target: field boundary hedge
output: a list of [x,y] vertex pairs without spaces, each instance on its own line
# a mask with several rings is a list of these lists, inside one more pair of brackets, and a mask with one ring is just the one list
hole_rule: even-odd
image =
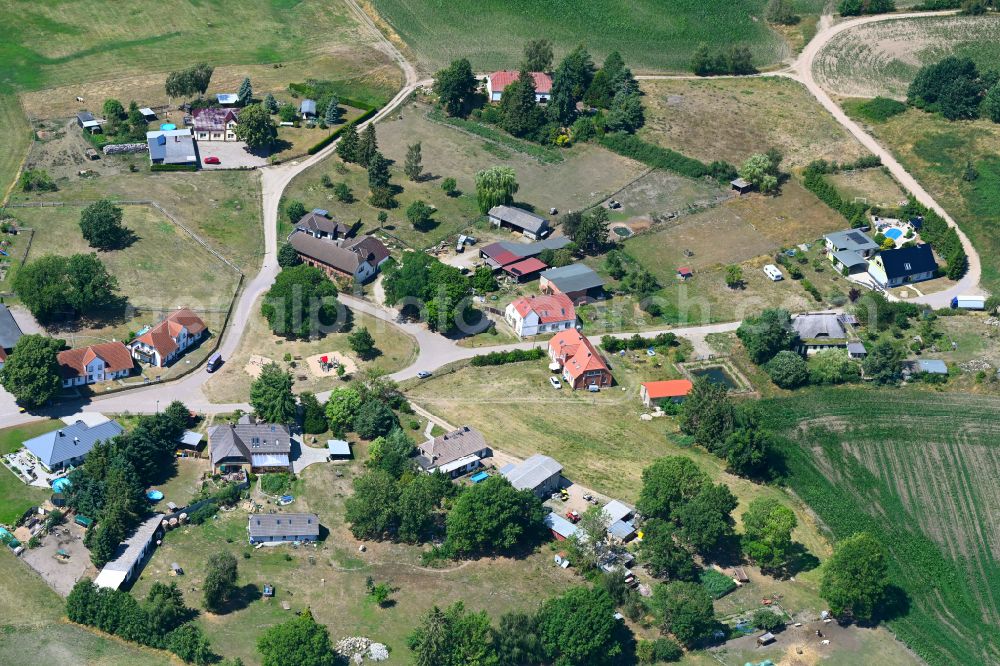
[[[332,132],[326,137],[310,147],[307,151],[307,155],[314,155],[337,139],[342,132],[352,123],[357,125],[371,118],[377,112],[380,107],[369,107],[366,105],[360,105],[356,103],[351,103],[348,105],[367,110],[351,123],[347,123],[342,125]],[[345,103],[348,102],[341,100]]]
[[503,365],[518,362],[535,360],[539,360],[545,356],[545,350],[539,347],[526,350],[496,351],[482,355],[472,356],[470,364],[475,367]]
[[653,167],[673,171],[692,178],[698,178],[712,174],[709,166],[699,160],[686,156],[681,153],[646,142],[634,135],[618,132],[606,134],[599,138],[599,143],[606,148],[620,155],[631,158]]

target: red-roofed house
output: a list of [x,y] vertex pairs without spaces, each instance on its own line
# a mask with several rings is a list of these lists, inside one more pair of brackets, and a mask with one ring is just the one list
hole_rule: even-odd
[[593,386],[602,387],[611,386],[613,379],[611,373],[604,360],[589,340],[574,328],[559,333],[549,341],[548,346],[550,359],[561,365],[563,379],[569,383],[573,389],[583,389]]
[[561,294],[534,296],[518,298],[507,306],[505,313],[505,318],[508,323],[520,337],[528,337],[542,333],[563,331],[567,329],[574,329],[576,322],[575,307],[569,298]]
[[641,384],[640,394],[644,404],[648,407],[663,400],[668,399],[674,402],[681,402],[693,388],[692,381],[685,379],[680,379],[676,380],[670,380],[645,382]]
[[503,272],[511,276],[518,282],[523,282],[528,280],[537,275],[542,271],[548,268],[548,265],[536,258],[531,257],[503,266]]
[[[505,88],[519,79],[519,71],[504,70],[491,73],[487,76],[486,87],[488,97],[491,102],[499,102]],[[536,103],[547,103],[550,99],[552,84],[552,79],[548,74],[541,72],[531,72],[535,85]]]
[[205,335],[208,329],[202,319],[189,309],[184,308],[173,312],[158,324],[131,341],[128,346],[133,357],[137,360],[156,367],[165,367],[175,360]]
[[59,352],[57,356],[60,367],[63,387],[77,386],[115,379],[129,375],[135,366],[128,348],[122,342],[110,342]]

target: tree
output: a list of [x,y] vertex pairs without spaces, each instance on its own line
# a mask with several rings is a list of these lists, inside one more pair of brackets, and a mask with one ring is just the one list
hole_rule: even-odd
[[771,447],[771,441],[767,433],[757,427],[741,427],[730,434],[726,439],[723,447],[727,464],[727,468],[731,473],[750,478],[759,478],[765,474],[767,461]]
[[305,216],[307,213],[306,209],[303,203],[299,201],[290,201],[286,207],[286,215],[290,223],[293,225],[297,224],[301,218]]
[[767,155],[759,153],[750,156],[739,169],[739,175],[756,187],[763,193],[769,193],[774,191],[778,188],[777,170]]
[[339,100],[336,96],[332,96],[329,101],[326,108],[324,118],[325,123],[331,126],[340,122],[342,115],[342,111],[339,104]]
[[321,327],[331,325],[336,320],[337,306],[337,288],[321,269],[303,264],[282,269],[265,296],[260,310],[268,322],[273,333],[290,338],[306,338],[317,336],[321,331]]
[[375,130],[374,123],[369,123],[361,133],[356,154],[356,160],[361,167],[369,168],[376,155],[380,155],[378,148],[377,138]]
[[413,202],[407,207],[406,212],[407,218],[415,230],[422,231],[426,230],[430,225],[434,210],[422,200],[418,199]]
[[759,365],[766,363],[780,351],[789,349],[797,338],[791,326],[791,317],[787,310],[781,309],[766,309],[758,317],[746,317],[737,330],[737,336],[743,344],[752,361]]
[[695,497],[678,508],[674,518],[681,524],[677,535],[695,551],[704,556],[718,552],[726,548],[734,533],[734,522],[731,515],[738,503],[735,497],[725,485],[721,484],[716,485],[706,484]]
[[570,125],[576,117],[576,104],[583,99],[593,80],[595,69],[591,56],[583,46],[578,46],[563,59],[553,74],[553,80],[548,110],[549,115],[552,120],[564,126]]
[[377,469],[366,472],[353,481],[354,494],[345,500],[345,521],[350,524],[351,533],[358,539],[381,539],[394,532],[398,525],[399,519],[398,509],[399,489],[395,479],[383,470]]
[[354,201],[353,193],[350,187],[344,182],[338,182],[333,188],[333,192],[338,201],[349,204]]
[[200,63],[183,70],[169,73],[165,83],[165,90],[168,97],[191,97],[195,95],[202,96],[207,91],[214,69],[205,63]]
[[236,137],[247,144],[252,149],[266,149],[271,147],[277,138],[277,127],[267,111],[259,104],[251,104],[243,108],[239,116],[239,121],[235,129]]
[[809,381],[813,384],[839,384],[856,380],[859,376],[859,366],[851,360],[847,353],[841,349],[829,349],[820,351],[810,357],[808,361],[809,371]]
[[566,229],[567,234],[581,251],[589,253],[597,253],[608,245],[609,223],[609,214],[607,209],[603,207],[598,207],[583,215],[572,224],[572,233]]
[[447,527],[447,545],[452,552],[461,555],[480,553],[492,553],[508,551],[524,538],[533,536],[541,523],[543,512],[541,502],[530,490],[517,491],[505,477],[496,475],[466,489],[455,501],[446,519]]
[[521,137],[533,134],[544,121],[543,115],[537,104],[535,83],[531,72],[522,67],[516,80],[505,87],[500,102],[500,124],[503,129],[514,136]]
[[369,188],[374,191],[380,188],[388,188],[390,181],[389,162],[381,153],[375,152],[370,159],[367,167]]
[[230,552],[219,552],[209,556],[206,568],[206,574],[203,586],[205,608],[217,613],[222,610],[235,593],[238,576],[237,560]]
[[420,474],[402,488],[399,499],[398,509],[400,521],[398,533],[400,539],[412,543],[419,543],[427,539],[431,534],[435,524],[435,513],[441,501],[450,490],[451,481],[441,473]]
[[950,120],[978,117],[980,100],[985,88],[993,86],[995,81],[985,81],[971,57],[948,56],[937,62],[926,65],[918,71],[908,89],[907,102],[913,105],[931,112],[939,112]]
[[538,631],[545,657],[554,664],[593,664],[608,663],[622,652],[617,637],[617,621],[614,617],[615,609],[611,599],[603,590],[593,588],[573,587],[557,597],[547,600],[538,611]]
[[500,618],[498,628],[495,634],[495,649],[499,659],[500,666],[533,666],[541,663],[543,657],[542,652],[541,639],[538,633],[538,622],[535,616],[527,613],[519,612],[504,613]]
[[692,57],[691,67],[693,72],[698,76],[708,76],[717,73],[715,70],[715,61],[707,44],[702,43],[696,49]]
[[553,51],[551,41],[544,39],[538,39],[534,40],[530,40],[525,44],[523,66],[530,71],[535,72],[548,72],[551,68],[553,61]]
[[116,278],[109,274],[95,254],[76,254],[68,257],[47,255],[25,265],[16,274],[13,286],[21,301],[42,324],[75,318],[83,313],[96,317],[121,303],[117,293],[118,283]]
[[732,289],[742,288],[744,286],[743,273],[742,269],[739,265],[731,264],[726,267],[725,277],[726,285]]
[[301,257],[295,249],[290,243],[285,243],[280,248],[277,255],[278,264],[282,268],[287,268],[296,266],[302,263]]
[[494,647],[495,633],[492,629],[486,612],[468,612],[460,601],[443,611],[436,605],[422,617],[419,625],[407,638],[407,644],[414,655],[414,663],[418,666],[495,666],[499,662]]
[[250,389],[250,404],[258,418],[266,423],[285,424],[293,422],[296,415],[296,402],[292,390],[292,378],[290,374],[282,369],[275,363],[269,363],[262,368],[261,373],[252,383]]
[[752,617],[752,624],[756,629],[767,632],[779,631],[785,627],[785,622],[777,613],[765,608],[755,611]]
[[791,537],[792,530],[797,526],[797,520],[793,512],[773,497],[759,497],[750,502],[748,509],[742,516],[744,531],[742,542],[744,553],[764,571],[771,572],[784,570],[789,564],[792,557],[793,545]]
[[63,342],[37,334],[22,335],[15,345],[8,359],[0,370],[0,382],[6,390],[14,396],[19,404],[30,409],[43,405],[58,394],[62,385],[60,367],[57,356],[63,346]]
[[493,269],[485,263],[476,268],[472,278],[473,287],[481,294],[488,293],[495,291],[499,288]]
[[81,214],[80,227],[83,236],[93,248],[106,251],[121,248],[128,244],[133,238],[132,232],[122,224],[123,214],[123,209],[115,205],[108,199],[101,199],[85,208]]
[[492,208],[499,205],[510,205],[519,188],[514,170],[505,166],[495,166],[478,172],[475,179],[477,199],[480,213],[484,215]]
[[795,352],[787,350],[782,350],[777,353],[764,367],[773,382],[779,387],[787,389],[795,388],[804,384],[808,381],[808,365],[801,355]]
[[641,555],[647,569],[653,576],[675,580],[685,580],[694,581],[697,577],[698,569],[691,556],[674,538],[674,528],[666,521],[659,518],[654,518],[646,521],[643,526],[644,535],[641,545]]
[[734,406],[728,395],[728,391],[725,386],[713,383],[703,378],[695,381],[692,389],[682,405],[680,417],[681,432],[694,437],[696,441],[713,453],[720,453],[724,443],[737,424],[737,414]]
[[716,624],[711,596],[702,585],[691,582],[678,581],[655,586],[651,604],[664,630],[673,634],[680,642],[689,647],[711,636]]
[[[246,106],[253,101],[253,90],[249,77],[245,77],[239,87],[237,94],[240,106]],[[269,110],[265,109],[269,114]]]
[[315,395],[311,392],[303,392],[300,397],[300,403],[303,415],[302,424],[303,432],[307,434],[321,434],[327,431],[328,424],[324,409]]
[[105,100],[102,107],[102,111],[105,117],[108,121],[117,120],[123,120],[126,116],[125,109],[119,100],[111,98]]
[[369,359],[376,355],[377,351],[374,339],[367,327],[360,327],[348,335],[348,342],[351,349],[363,359]]
[[769,23],[781,25],[793,25],[799,22],[799,18],[795,13],[790,0],[770,0],[767,6],[765,15],[766,19]]
[[821,582],[820,595],[829,602],[831,611],[834,615],[862,621],[871,621],[885,600],[888,587],[888,563],[878,539],[867,533],[862,532],[846,539],[836,546],[832,556],[825,565]]
[[257,648],[262,657],[262,666],[335,666],[339,661],[331,643],[327,628],[314,620],[311,611],[307,608],[296,617],[282,624],[268,628],[258,637]]
[[336,433],[342,433],[352,426],[356,414],[362,402],[361,396],[356,389],[348,387],[338,387],[333,390],[325,406],[325,412],[331,429]]
[[269,92],[266,95],[263,101],[263,106],[269,114],[273,115],[278,113],[279,107],[278,103],[273,94]]
[[453,197],[458,194],[457,185],[457,180],[451,177],[443,179],[441,186],[442,191],[449,197]]
[[167,648],[180,657],[183,661],[200,666],[208,666],[217,662],[219,658],[211,649],[209,640],[204,634],[198,624],[186,623],[178,627],[166,635],[163,641]]
[[643,126],[645,118],[639,92],[622,87],[615,94],[612,100],[606,122],[607,130],[632,133]]
[[394,413],[384,402],[374,399],[370,399],[361,403],[355,415],[353,422],[353,430],[364,439],[371,440],[389,433],[398,426],[398,421]]
[[665,520],[671,520],[680,507],[695,497],[708,482],[708,477],[690,458],[682,456],[669,456],[656,460],[642,471],[642,486],[637,507],[640,513],[649,518],[659,518]]
[[421,142],[408,145],[404,165],[404,172],[411,181],[415,182],[419,181],[422,173],[422,163]]
[[120,504],[111,504],[104,509],[98,523],[87,530],[91,540],[87,545],[90,550],[91,560],[95,567],[101,568],[108,562],[115,558],[119,546],[126,536],[128,522],[128,516]]
[[898,381],[902,369],[902,365],[898,351],[890,342],[881,341],[872,346],[862,363],[863,372],[866,378],[880,384],[890,384]]
[[452,116],[466,116],[471,109],[477,94],[479,83],[468,60],[463,58],[452,62],[450,66],[437,72],[434,77],[434,84],[433,89],[448,114]]
[[358,162],[357,153],[360,141],[355,122],[350,122],[343,131],[339,140],[336,151],[343,161],[348,162]]

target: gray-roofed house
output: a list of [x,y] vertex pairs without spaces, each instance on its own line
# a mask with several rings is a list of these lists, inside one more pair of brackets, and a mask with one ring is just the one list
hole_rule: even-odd
[[2,368],[7,359],[8,355],[22,336],[22,331],[7,306],[0,304],[0,368]]
[[546,515],[543,519],[543,524],[550,529],[554,537],[558,540],[564,540],[569,538],[577,533],[578,527],[562,516],[553,512]]
[[841,320],[835,312],[821,312],[819,313],[807,313],[796,315],[792,320],[792,328],[799,338],[797,345],[799,353],[811,354],[823,349],[838,348],[846,348],[848,340],[848,334]]
[[86,455],[99,442],[107,441],[121,434],[125,430],[115,421],[111,420],[94,426],[89,426],[81,420],[28,440],[22,444],[36,458],[47,471],[51,472],[80,464]]
[[317,110],[317,104],[315,100],[309,99],[304,99],[300,104],[300,109],[299,107],[300,114],[303,119],[308,119],[315,118],[317,115],[316,108]]
[[176,129],[151,131],[146,133],[150,164],[196,165],[197,161],[193,135],[190,129]]
[[831,262],[837,270],[848,275],[864,273],[868,271],[868,260],[879,250],[879,246],[869,237],[861,231],[852,229],[828,234],[824,236],[826,248]]
[[156,514],[140,524],[119,548],[115,558],[106,563],[94,581],[95,585],[102,588],[119,589],[122,585],[132,581],[138,575],[147,556],[152,550],[155,545],[155,538],[162,526],[163,514]]
[[474,470],[480,466],[482,458],[492,455],[492,451],[481,432],[469,426],[465,426],[418,445],[417,464],[427,473],[439,472],[454,478]]
[[526,237],[535,240],[543,239],[550,231],[548,220],[523,209],[504,205],[500,205],[489,209],[488,216],[491,224],[498,228],[506,228],[519,231]]
[[864,359],[867,355],[867,351],[863,343],[859,341],[852,341],[847,344],[847,350],[849,358],[858,359]]
[[346,238],[351,235],[356,225],[349,225],[330,218],[327,211],[320,209],[315,209],[299,219],[295,227],[297,231],[306,233],[316,238],[337,240]]
[[608,518],[609,526],[607,531],[609,536],[614,540],[621,542],[627,542],[635,536],[637,529],[633,518],[634,514],[633,508],[617,500],[613,500],[603,507],[603,511]]
[[388,248],[375,237],[366,235],[338,242],[328,239],[318,238],[308,233],[296,230],[289,236],[288,241],[296,251],[304,263],[322,269],[331,279],[342,278],[351,278],[359,283],[364,283],[374,277],[380,267],[390,256]]
[[567,296],[575,303],[600,296],[603,290],[604,282],[597,273],[587,266],[581,263],[576,263],[543,271],[540,276],[539,287],[542,292],[552,294],[561,293]]
[[254,471],[289,471],[291,467],[291,434],[287,425],[262,423],[255,422],[251,416],[245,414],[236,425],[227,424],[215,426],[209,429],[208,436],[213,472],[222,473],[243,469]]
[[250,515],[248,521],[248,537],[250,545],[263,544],[271,544],[287,542],[312,541],[318,540],[320,528],[320,522],[317,514],[307,513],[282,513],[270,514],[262,513]]
[[536,454],[519,464],[506,466],[500,469],[500,473],[507,478],[514,487],[519,490],[531,490],[536,496],[543,498],[560,488],[562,481],[562,466],[551,457],[540,454]]

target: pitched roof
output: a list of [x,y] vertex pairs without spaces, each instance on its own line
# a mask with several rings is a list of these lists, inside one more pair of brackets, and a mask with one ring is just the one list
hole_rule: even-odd
[[[492,73],[488,75],[491,85],[492,90],[497,91],[502,91],[510,84],[519,79],[519,72],[514,70],[500,70]],[[547,94],[551,92],[552,84],[552,79],[548,74],[541,72],[532,72],[531,75],[534,80],[536,93]]]
[[543,524],[558,535],[564,538],[569,538],[577,533],[578,527],[562,516],[553,512],[546,515],[543,519]]
[[576,317],[575,308],[571,300],[563,294],[555,294],[551,295],[535,295],[518,298],[511,304],[522,318],[526,317],[531,311],[537,314],[540,323],[549,323],[565,321],[575,321]]
[[136,341],[144,343],[154,348],[163,358],[179,349],[176,339],[180,334],[182,327],[187,329],[190,335],[197,336],[207,328],[203,320],[188,308],[182,308],[172,312],[155,326],[143,334],[137,337]]
[[106,371],[113,372],[130,369],[135,365],[128,348],[122,342],[110,342],[59,352],[57,356],[62,377],[68,379],[83,376],[87,374],[86,366],[97,358],[101,358],[106,365]]
[[309,99],[303,99],[300,105],[300,113],[309,113],[315,115],[317,105],[315,100]]
[[849,268],[862,265],[868,266],[868,261],[857,252],[853,250],[837,250],[833,252],[834,258],[843,265]]
[[847,335],[842,323],[836,313],[829,312],[825,313],[807,313],[796,315],[792,320],[792,328],[798,335],[799,339],[806,340],[824,339],[831,340],[846,340]]
[[887,278],[891,279],[905,277],[926,272],[937,270],[937,265],[930,245],[921,244],[915,246],[883,251],[880,254]]
[[249,463],[253,462],[253,456],[280,455],[287,456],[291,451],[291,436],[288,426],[279,424],[255,423],[245,416],[237,425],[226,424],[212,427],[208,432],[212,463],[216,464],[227,459],[234,459]]
[[359,254],[338,245],[330,240],[318,239],[306,233],[293,233],[288,240],[295,250],[301,254],[349,275],[355,275],[363,260]]
[[381,262],[388,258],[391,254],[389,250],[378,238],[368,235],[361,235],[354,239],[345,240],[342,246],[354,252],[369,262],[374,266],[378,266]]
[[858,252],[879,250],[879,246],[872,239],[862,232],[858,230],[851,229],[832,233],[825,235],[824,238],[837,250],[848,250]]
[[22,335],[22,331],[6,305],[0,305],[0,350],[7,350],[13,348]]
[[563,369],[575,380],[589,371],[601,370],[608,371],[606,363],[588,339],[575,329],[567,329],[559,333],[549,341],[549,350],[555,350],[557,356],[563,359]]
[[641,385],[645,387],[648,397],[653,400],[660,399],[686,396],[692,390],[693,386],[691,380],[681,379],[671,380],[645,382]]
[[504,266],[502,270],[517,277],[529,275],[543,270],[549,266],[533,256]]
[[345,224],[336,220],[331,219],[324,214],[314,210],[314,211],[307,213],[296,223],[296,229],[314,232],[318,231],[326,234],[344,236],[348,235],[353,227]]
[[480,249],[481,254],[494,260],[498,265],[502,266],[524,258],[535,257],[545,250],[559,250],[573,243],[567,236],[550,236],[552,237],[529,243],[524,243],[512,241],[501,241],[490,244]]
[[254,514],[248,517],[248,531],[251,539],[263,537],[282,537],[311,536],[318,537],[320,524],[318,516],[311,513],[279,513],[275,514]]
[[454,461],[490,448],[481,432],[469,426],[464,426],[419,445],[418,463],[425,469],[440,467]]
[[91,427],[82,421],[78,421],[68,426],[57,429],[23,442],[24,446],[42,461],[44,465],[50,469],[70,459],[86,455],[97,442],[109,440],[125,431],[116,421],[111,420]]
[[192,163],[196,161],[193,137],[190,129],[177,129],[175,130],[167,130],[151,131],[146,133],[148,150],[152,160],[159,160],[166,164],[181,164]]
[[581,263],[577,263],[550,269],[543,272],[541,277],[549,281],[560,291],[564,293],[570,293],[595,289],[603,286],[604,282],[597,273],[587,266]]
[[855,341],[856,342],[849,342],[847,345],[847,351],[852,354],[866,354],[867,351],[863,343]]
[[234,121],[238,121],[239,109],[202,108],[193,110],[193,126],[195,131],[225,131],[227,122]]
[[504,205],[499,205],[490,209],[488,213],[489,217],[495,218],[512,225],[534,233],[538,233],[548,227],[548,220],[523,209]]
[[239,99],[239,95],[236,93],[220,93],[216,94],[217,100],[220,104],[234,104],[238,103]]
[[495,242],[480,249],[481,254],[491,260],[498,266],[502,267],[520,261],[524,256],[509,247],[511,244],[500,242]]
[[634,509],[620,501],[616,500],[612,500],[603,507],[603,511],[609,518],[609,523],[614,523],[623,520],[634,512]]
[[108,587],[116,589],[133,573],[133,567],[145,556],[147,547],[156,533],[160,529],[164,514],[155,514],[138,525],[123,543],[125,548],[119,545],[117,555],[114,559],[106,563],[94,583],[99,587]]
[[534,490],[553,475],[560,474],[563,468],[559,463],[550,457],[540,454],[536,454],[521,463],[510,468],[506,468],[500,471],[517,490]]

